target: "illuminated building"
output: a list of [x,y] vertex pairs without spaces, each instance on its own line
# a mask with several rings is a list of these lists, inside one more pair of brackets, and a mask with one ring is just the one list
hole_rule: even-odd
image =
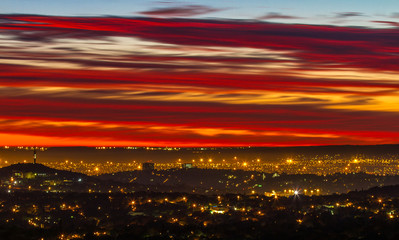
[[181,165],[183,169],[188,169],[193,168],[193,164],[191,163],[184,163]]
[[153,171],[155,169],[154,164],[155,163],[146,162],[142,164],[142,170],[149,171]]
[[33,163],[36,164],[37,154],[36,153],[36,149],[35,147],[33,154]]

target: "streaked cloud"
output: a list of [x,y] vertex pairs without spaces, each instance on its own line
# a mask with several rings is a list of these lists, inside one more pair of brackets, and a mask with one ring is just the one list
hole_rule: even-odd
[[388,25],[394,27],[399,27],[399,22],[387,21],[373,21],[374,23],[378,23]]
[[364,16],[364,14],[360,12],[339,12],[341,13],[336,13],[335,17],[340,18],[356,17]]
[[399,12],[393,12],[390,16],[390,17],[395,18],[399,18]]
[[[90,18],[53,17],[37,16],[33,17],[27,16],[2,16],[7,19],[33,22],[35,24],[9,24],[1,27],[15,39],[28,42],[33,41],[45,42],[66,39],[97,39],[102,40],[112,36],[134,37],[149,41],[182,46],[217,47],[237,47],[263,49],[278,51],[291,51],[285,56],[296,59],[303,64],[308,64],[312,67],[324,66],[328,67],[341,66],[372,68],[388,70],[395,70],[399,59],[395,54],[399,35],[397,29],[373,29],[346,27],[298,25],[271,23],[247,22],[227,20],[194,20],[174,19]],[[28,32],[31,37],[28,38],[23,37]],[[76,24],[75,21],[84,22],[84,24]]]
[[296,19],[300,18],[295,16],[289,15],[288,15],[276,12],[270,12],[258,18],[259,19],[265,19],[263,20],[272,19]]
[[157,8],[151,9],[147,11],[139,12],[140,14],[152,16],[173,17],[187,17],[206,14],[209,13],[220,11],[222,11],[222,9],[212,8],[207,6],[199,5],[182,5],[184,6],[171,7]]
[[[0,56],[0,134],[6,145],[7,136],[29,139],[43,143],[60,145],[82,142],[87,145],[133,145],[190,146],[207,145],[274,145],[278,146],[297,145],[354,144],[395,143],[399,136],[399,96],[399,30],[395,28],[374,28],[272,23],[259,21],[243,21],[231,19],[191,19],[100,17],[72,17],[13,15],[1,15]],[[290,16],[269,12],[270,19],[283,19]],[[346,17],[357,16],[353,13],[346,13]]]

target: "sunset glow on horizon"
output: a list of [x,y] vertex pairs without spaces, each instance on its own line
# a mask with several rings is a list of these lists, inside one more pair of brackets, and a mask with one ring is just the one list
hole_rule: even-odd
[[[227,5],[212,4],[205,0],[206,4],[160,4],[156,9],[144,4],[136,10],[109,17],[97,11],[91,15],[63,13],[22,12],[12,8],[0,16],[0,145],[69,146],[292,146],[358,144],[398,144],[399,135],[399,14],[391,11],[391,5],[377,13],[356,11],[356,5],[350,11],[332,12],[317,23],[316,16],[298,11],[301,16],[295,16],[291,13],[265,8],[263,16],[248,16],[248,9],[239,10]],[[255,8],[260,1],[253,1],[249,5]]]

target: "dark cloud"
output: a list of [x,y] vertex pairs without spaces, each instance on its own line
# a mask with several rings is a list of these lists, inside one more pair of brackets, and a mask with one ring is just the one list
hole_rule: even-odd
[[399,18],[399,12],[395,12],[391,14],[390,17],[395,18]]
[[395,27],[399,27],[399,22],[387,21],[374,21],[372,22],[379,23],[389,25]]
[[211,7],[199,5],[187,5],[185,6],[176,7],[156,8],[151,10],[140,12],[138,13],[145,15],[155,16],[172,17],[187,17],[205,14],[220,11],[222,11],[222,9],[211,8]]
[[265,15],[258,18],[259,19],[265,20],[270,19],[298,19],[299,17],[294,16],[290,15],[287,15],[275,12],[270,12]]
[[335,17],[338,18],[342,18],[355,17],[364,16],[364,14],[360,12],[342,12],[340,13],[336,13]]

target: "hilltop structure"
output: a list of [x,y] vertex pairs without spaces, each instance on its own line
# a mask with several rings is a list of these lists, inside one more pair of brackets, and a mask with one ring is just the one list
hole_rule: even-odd
[[33,163],[36,164],[37,157],[36,148],[34,148],[33,157]]

